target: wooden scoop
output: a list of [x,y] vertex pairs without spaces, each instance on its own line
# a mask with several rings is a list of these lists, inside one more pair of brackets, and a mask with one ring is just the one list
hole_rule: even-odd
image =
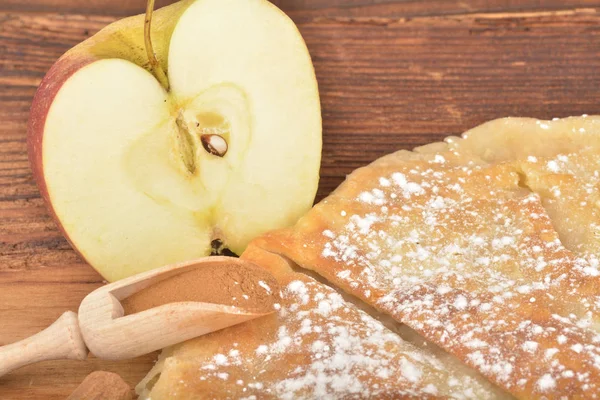
[[271,306],[258,312],[226,305],[198,302],[184,302],[170,303],[126,316],[120,301],[158,282],[199,268],[232,265],[246,270],[247,276],[258,281],[268,273],[244,260],[228,257],[208,257],[203,259],[174,264],[133,276],[99,288],[84,298],[79,309],[79,316],[71,311],[65,313],[49,327],[35,335],[16,343],[0,347],[0,376],[22,366],[41,361],[57,359],[86,359],[88,348],[96,357],[114,360],[132,358],[221,329],[275,312],[274,304],[276,297],[271,296]]

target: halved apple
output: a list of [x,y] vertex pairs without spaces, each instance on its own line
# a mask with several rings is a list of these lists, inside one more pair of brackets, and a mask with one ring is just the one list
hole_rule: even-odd
[[311,59],[301,36],[291,20],[266,0],[187,0],[159,10],[154,14],[152,37],[158,61],[168,77],[168,89],[154,76],[144,49],[144,15],[116,22],[65,54],[47,73],[33,101],[29,130],[29,154],[36,181],[55,218],[73,247],[109,281],[173,262],[209,255],[212,242],[217,239],[239,255],[251,239],[265,231],[292,224],[311,207],[317,187],[321,145],[321,122],[318,90]]

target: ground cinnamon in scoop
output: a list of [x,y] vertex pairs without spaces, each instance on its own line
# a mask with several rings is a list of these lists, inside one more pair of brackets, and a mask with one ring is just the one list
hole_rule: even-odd
[[218,304],[237,307],[241,309],[257,313],[267,313],[274,310],[274,305],[279,299],[279,287],[277,281],[266,271],[258,267],[237,265],[233,264],[211,264],[202,266],[156,283],[126,298],[121,302],[126,315],[132,314],[169,303],[191,301]]

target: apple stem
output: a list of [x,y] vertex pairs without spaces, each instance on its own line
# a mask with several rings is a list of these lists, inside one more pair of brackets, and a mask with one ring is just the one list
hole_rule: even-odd
[[169,91],[170,87],[168,79],[166,74],[156,57],[156,55],[154,52],[151,37],[151,24],[152,16],[154,8],[154,0],[148,0],[147,5],[144,26],[144,33],[145,47],[150,66],[155,76],[160,83],[165,89],[167,91]]

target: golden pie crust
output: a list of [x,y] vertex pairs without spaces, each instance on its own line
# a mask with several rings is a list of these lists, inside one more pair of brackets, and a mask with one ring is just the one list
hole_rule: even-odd
[[334,290],[303,274],[293,272],[283,258],[251,245],[244,256],[269,268],[282,286],[282,302],[277,314],[255,320],[194,339],[164,351],[155,367],[137,387],[141,399],[329,399],[333,398],[354,399],[376,398],[383,399],[418,398],[423,399],[448,398],[450,393],[473,399],[500,399],[505,395],[477,374],[462,366],[405,341],[378,321],[345,300]]
[[571,398],[588,399],[600,397],[600,336],[598,332],[600,289],[598,252],[600,236],[599,198],[600,142],[600,118],[583,117],[552,121],[509,119],[492,121],[455,138],[407,152],[396,152],[354,172],[336,191],[307,214],[292,228],[267,234],[265,249],[286,256],[303,268],[314,270],[328,281],[420,333],[518,398]]
[[[284,288],[280,313],[202,337],[165,351],[159,364],[140,385],[138,390],[151,399],[176,398],[444,398],[594,399],[600,396],[600,340],[598,320],[600,303],[600,263],[597,256],[600,245],[599,190],[600,170],[600,117],[582,117],[548,121],[514,118],[493,121],[442,142],[390,154],[355,172],[335,191],[290,228],[266,234],[253,242],[243,257],[271,270]],[[336,358],[343,349],[336,346],[337,328],[326,334],[331,323],[353,337],[352,354]],[[385,316],[404,324],[435,345],[425,344],[387,321]],[[328,285],[347,293],[345,300],[336,300],[337,308],[320,304],[324,296],[338,296]],[[259,346],[278,350],[283,330],[294,344],[278,352],[256,353]],[[243,354],[241,363],[218,363],[237,349]],[[320,331],[301,336],[305,320]],[[302,272],[312,270],[328,284],[324,285]],[[305,302],[294,288],[302,284],[306,289]],[[323,345],[333,350],[327,355],[312,350]],[[371,309],[372,318],[358,308]]]

